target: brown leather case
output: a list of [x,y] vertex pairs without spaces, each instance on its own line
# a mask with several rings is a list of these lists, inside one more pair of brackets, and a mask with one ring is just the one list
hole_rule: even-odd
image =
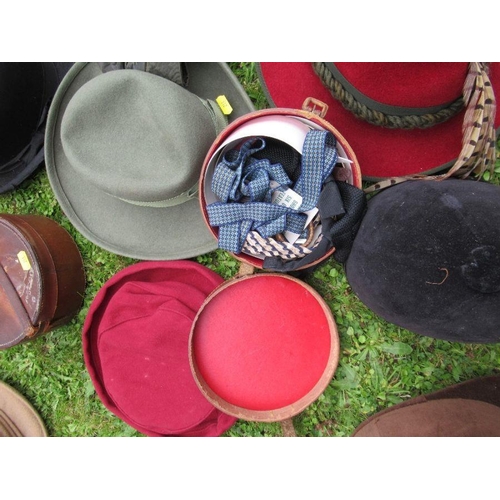
[[54,221],[46,217],[37,215],[20,215],[0,214],[0,349],[5,349],[31,339],[69,322],[81,307],[85,288],[85,278],[82,258],[77,246],[67,231]]

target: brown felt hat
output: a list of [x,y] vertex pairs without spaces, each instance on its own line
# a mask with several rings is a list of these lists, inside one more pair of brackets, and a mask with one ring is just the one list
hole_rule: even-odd
[[39,415],[23,395],[5,383],[0,381],[0,437],[45,437],[48,435],[44,423]]
[[500,375],[478,378],[458,384],[430,394],[416,397],[375,414],[360,425],[354,432],[353,437],[500,437]]

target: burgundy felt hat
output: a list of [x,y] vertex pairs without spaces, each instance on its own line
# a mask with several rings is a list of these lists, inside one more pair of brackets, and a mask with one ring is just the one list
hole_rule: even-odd
[[83,350],[85,363],[97,393],[103,404],[116,416],[137,430],[149,436],[218,436],[233,425],[237,419],[220,411],[208,402],[198,388],[191,373],[188,354],[189,333],[195,316],[205,299],[224,279],[202,265],[189,261],[171,261],[167,262],[144,262],[132,265],[116,274],[101,288],[91,305],[83,329]]
[[[454,62],[438,63],[411,62],[405,63],[381,62],[357,63],[263,62],[258,64],[258,73],[265,92],[271,105],[278,107],[300,108],[307,97],[317,98],[329,107],[325,118],[342,133],[355,152],[359,162],[363,178],[373,180],[440,172],[452,166],[461,152],[465,111],[463,101],[464,87],[469,71],[469,63]],[[490,63],[488,72],[492,90],[496,91],[500,84],[500,63]],[[494,124],[496,130],[500,124],[500,117],[497,112]]]
[[429,394],[416,397],[386,409],[372,416],[358,426],[353,435],[355,437],[500,437],[500,375],[491,375],[463,382]]

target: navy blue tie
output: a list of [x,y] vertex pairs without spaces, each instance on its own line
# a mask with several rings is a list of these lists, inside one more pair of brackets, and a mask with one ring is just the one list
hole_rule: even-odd
[[[323,183],[333,170],[337,161],[336,139],[330,132],[322,130],[311,130],[306,135],[303,147],[300,177],[294,185],[280,164],[272,164],[266,159],[253,158],[253,154],[265,148],[265,139],[256,137],[244,142],[240,148],[230,150],[215,167],[211,188],[220,201],[207,205],[207,211],[210,225],[219,228],[219,248],[236,253],[240,253],[249,232],[256,231],[264,238],[272,237],[287,230],[299,234],[303,232],[307,216],[303,213],[317,206]],[[272,193],[276,190],[284,191],[289,188],[302,196],[302,204],[294,208],[271,203]],[[271,188],[270,181],[275,181],[277,187]]]

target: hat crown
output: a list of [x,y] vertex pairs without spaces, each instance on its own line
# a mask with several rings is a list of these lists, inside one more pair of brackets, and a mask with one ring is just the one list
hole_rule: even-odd
[[368,307],[388,321],[416,333],[445,340],[473,343],[495,343],[500,341],[498,326],[500,315],[500,187],[486,182],[458,179],[447,179],[442,181],[408,181],[388,188],[370,199],[367,212],[358,231],[346,268],[347,278],[354,292]]
[[105,283],[92,302],[83,330],[83,352],[86,365],[97,392],[105,406],[117,416],[139,431],[152,436],[169,435],[186,436],[219,435],[232,425],[235,419],[218,411],[199,390],[191,373],[188,349],[190,330],[197,312],[206,298],[223,280],[219,275],[195,262],[188,261],[154,262],[137,263],[122,270]]
[[216,136],[215,126],[205,106],[200,98],[178,85],[159,76],[136,70],[118,70],[100,75],[83,85],[74,95],[68,105],[62,120],[61,128],[62,146],[74,169],[107,194],[134,203],[143,204],[168,201],[188,191],[196,185],[205,155]]
[[355,436],[364,437],[372,436],[381,437],[475,437],[498,436],[500,432],[500,408],[494,404],[479,400],[464,398],[445,398],[433,400],[427,400],[423,399],[406,406],[400,406],[376,415],[370,419],[355,432]]
[[455,63],[391,62],[374,62],[370,63],[327,63],[333,75],[344,83],[358,100],[364,101],[368,106],[376,109],[381,105],[410,108],[431,108],[444,106],[449,104],[461,97],[468,70],[468,63]]
[[467,286],[476,291],[483,293],[491,293],[500,292],[500,249],[492,245],[483,245],[472,250],[469,255],[466,263],[461,266],[461,274]]

